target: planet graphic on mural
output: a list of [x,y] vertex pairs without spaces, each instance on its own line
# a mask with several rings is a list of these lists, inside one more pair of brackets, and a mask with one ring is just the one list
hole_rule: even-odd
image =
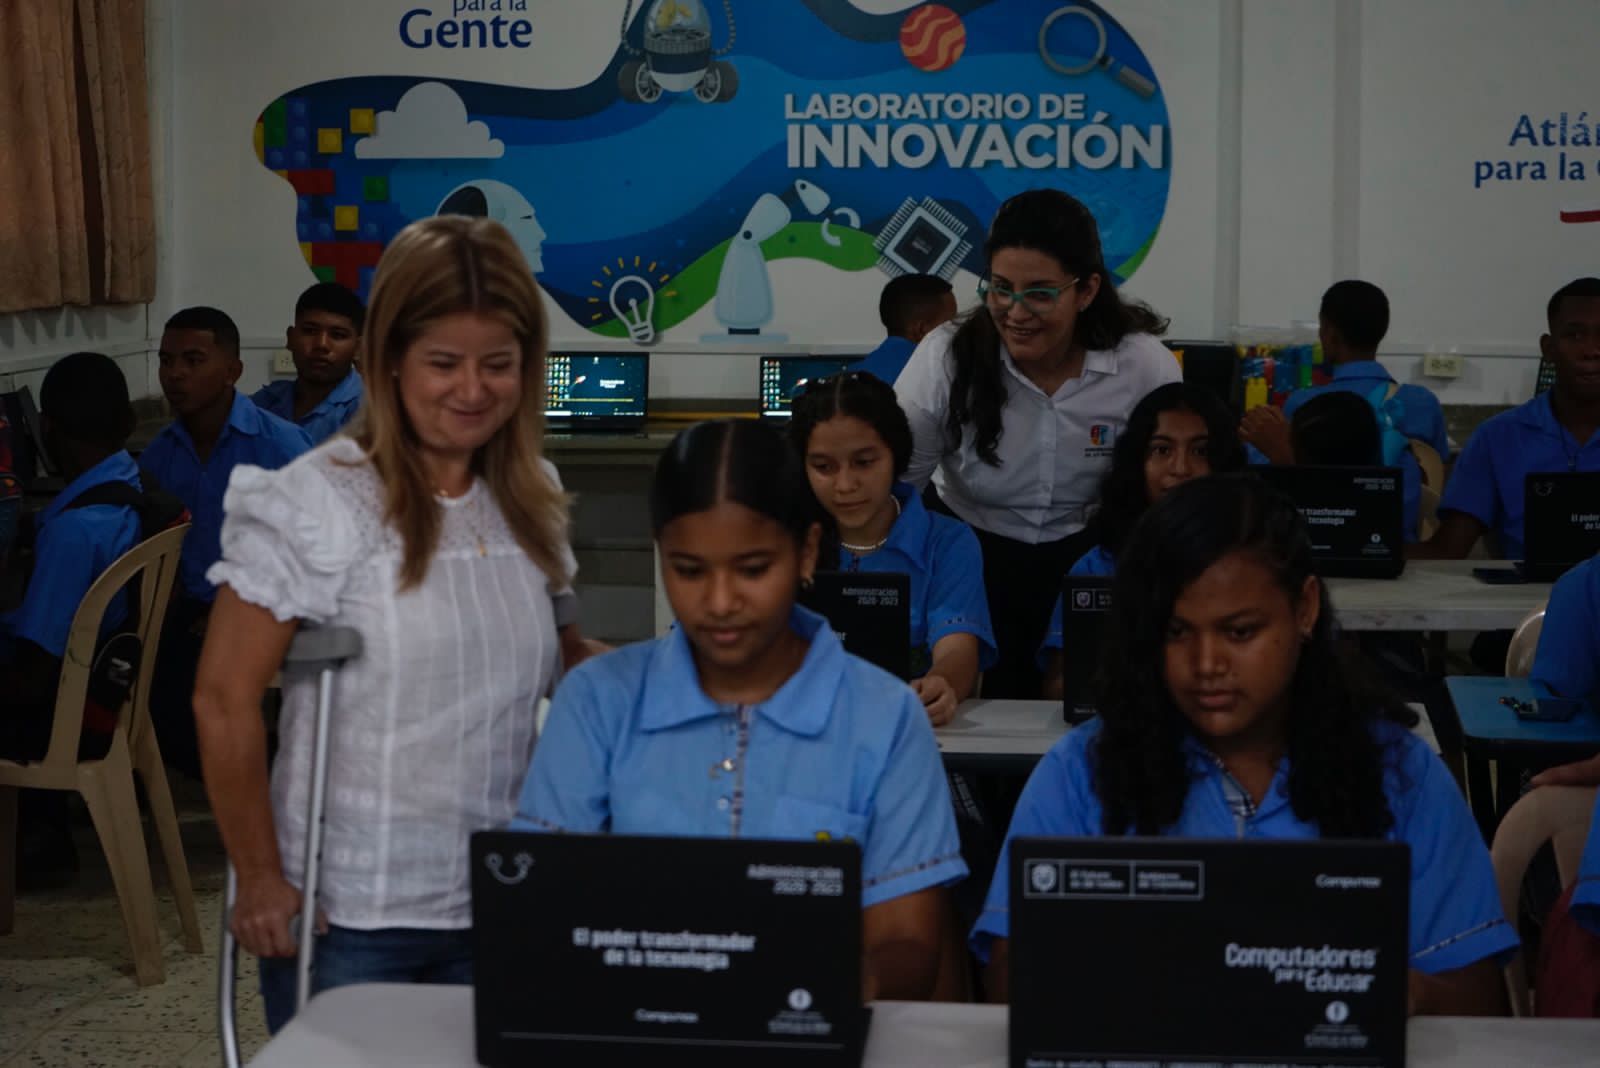
[[903,21],[899,35],[901,49],[907,61],[919,69],[929,72],[943,71],[954,65],[963,53],[966,42],[966,31],[959,15],[948,7],[936,4],[929,4],[913,10]]

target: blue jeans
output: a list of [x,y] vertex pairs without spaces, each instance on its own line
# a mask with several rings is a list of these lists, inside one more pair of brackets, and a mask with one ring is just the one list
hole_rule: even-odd
[[[397,982],[471,985],[473,978],[470,930],[437,930],[393,928],[368,931],[334,927],[316,939],[311,977],[313,994],[335,987],[370,982]],[[261,991],[269,1034],[279,1031],[295,1013],[296,957],[259,959]]]

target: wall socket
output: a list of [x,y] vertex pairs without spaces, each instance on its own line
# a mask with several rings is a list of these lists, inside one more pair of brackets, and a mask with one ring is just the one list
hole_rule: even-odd
[[283,348],[274,351],[272,359],[272,374],[277,375],[292,376],[296,374],[296,370],[290,350]]
[[1425,376],[1437,378],[1456,378],[1461,375],[1463,367],[1463,357],[1458,353],[1428,353],[1424,356],[1422,369]]

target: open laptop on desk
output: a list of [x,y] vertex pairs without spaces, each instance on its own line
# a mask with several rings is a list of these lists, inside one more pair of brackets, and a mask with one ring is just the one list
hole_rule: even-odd
[[14,392],[0,393],[0,413],[10,425],[13,473],[27,493],[59,492],[65,485],[45,445],[38,411],[30,389],[24,386]]
[[644,352],[569,353],[556,351],[548,355],[546,365],[547,393],[545,417],[548,430],[556,434],[640,435],[644,432],[648,405],[649,354]]
[[1398,578],[1405,566],[1402,472],[1397,468],[1375,467],[1325,467],[1296,465],[1258,467],[1251,469],[1295,502],[1310,535],[1316,570],[1323,577],[1373,578]]
[[1524,560],[1518,568],[1528,581],[1552,582],[1568,569],[1600,552],[1600,472],[1559,472],[1555,473],[1529,473],[1525,479],[1524,510]]
[[826,618],[847,651],[903,679],[913,678],[910,624],[911,597],[909,575],[897,573],[848,572],[817,572],[810,588],[801,592],[801,604]]
[[824,356],[797,355],[793,356],[760,356],[760,416],[765,419],[787,420],[790,416],[792,400],[809,382],[841,372],[861,358],[852,356]]
[[1102,636],[1111,603],[1111,589],[1114,580],[1108,577],[1067,576],[1063,579],[1061,600],[1062,626],[1063,717],[1067,723],[1081,723],[1096,715],[1094,681],[1098,670]]
[[1017,838],[1010,853],[1010,1066],[1137,1064],[1143,1066],[1270,1064],[1289,1067],[1404,1066],[1408,960],[1409,848],[1402,842]]
[[478,832],[471,840],[477,1060],[493,1068],[574,1068],[608,1064],[856,1068],[865,1042],[866,1013],[862,1006],[860,849],[853,843]]

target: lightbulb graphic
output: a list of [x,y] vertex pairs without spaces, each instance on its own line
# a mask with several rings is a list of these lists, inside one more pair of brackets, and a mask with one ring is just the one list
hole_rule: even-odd
[[655,291],[649,281],[638,275],[631,274],[620,277],[612,286],[609,292],[610,306],[617,317],[627,328],[631,340],[642,345],[651,343],[655,337],[653,314]]

